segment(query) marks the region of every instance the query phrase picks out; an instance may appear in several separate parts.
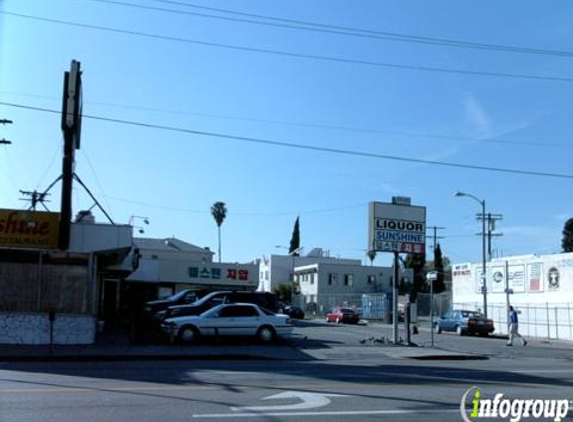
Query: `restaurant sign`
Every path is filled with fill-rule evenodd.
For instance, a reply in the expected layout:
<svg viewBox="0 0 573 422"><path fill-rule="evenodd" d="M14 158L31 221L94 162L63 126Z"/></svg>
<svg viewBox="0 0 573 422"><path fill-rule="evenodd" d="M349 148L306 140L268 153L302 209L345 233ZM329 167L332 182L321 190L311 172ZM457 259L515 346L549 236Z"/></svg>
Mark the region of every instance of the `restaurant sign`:
<svg viewBox="0 0 573 422"><path fill-rule="evenodd" d="M0 209L0 247L15 248L38 249L56 249L58 245L59 213L46 212L26 211L6 209Z"/></svg>

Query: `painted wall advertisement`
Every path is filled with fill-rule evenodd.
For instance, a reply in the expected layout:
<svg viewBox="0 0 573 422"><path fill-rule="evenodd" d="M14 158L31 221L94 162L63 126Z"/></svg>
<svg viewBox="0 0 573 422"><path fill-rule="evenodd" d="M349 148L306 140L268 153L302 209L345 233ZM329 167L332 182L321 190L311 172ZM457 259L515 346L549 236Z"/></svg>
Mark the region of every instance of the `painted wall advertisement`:
<svg viewBox="0 0 573 422"><path fill-rule="evenodd" d="M543 263L539 262L527 264L527 272L528 292L544 292L543 277Z"/></svg>
<svg viewBox="0 0 573 422"><path fill-rule="evenodd" d="M0 247L17 248L42 249L56 249L58 244L59 217L59 213L14 210L8 209L0 209Z"/></svg>
<svg viewBox="0 0 573 422"><path fill-rule="evenodd" d="M492 267L492 293L501 293L505 291L506 281L506 270L505 266Z"/></svg>
<svg viewBox="0 0 573 422"><path fill-rule="evenodd" d="M520 264L521 265L508 265L508 273L507 275L509 288L515 293L521 293L525 292L525 274L524 265Z"/></svg>
<svg viewBox="0 0 573 422"><path fill-rule="evenodd" d="M380 252L395 252L421 254L425 254L426 208L421 206L404 205L376 202L369 203L369 230L368 249Z"/></svg>

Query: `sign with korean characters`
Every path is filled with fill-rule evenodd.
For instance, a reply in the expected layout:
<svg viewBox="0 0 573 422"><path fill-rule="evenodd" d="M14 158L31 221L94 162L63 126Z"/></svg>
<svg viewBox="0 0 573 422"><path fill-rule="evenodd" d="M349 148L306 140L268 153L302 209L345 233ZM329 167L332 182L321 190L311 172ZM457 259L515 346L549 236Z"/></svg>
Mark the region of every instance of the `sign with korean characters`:
<svg viewBox="0 0 573 422"><path fill-rule="evenodd" d="M418 206L376 202L369 203L369 217L368 250L379 252L393 252L419 254L425 254L426 207Z"/></svg>
<svg viewBox="0 0 573 422"><path fill-rule="evenodd" d="M6 209L0 209L0 247L36 249L56 249L58 245L59 213L45 212L25 211Z"/></svg>
<svg viewBox="0 0 573 422"><path fill-rule="evenodd" d="M258 285L258 273L257 269L254 265L226 264L199 264L193 263L187 266L187 282L202 284L239 285Z"/></svg>

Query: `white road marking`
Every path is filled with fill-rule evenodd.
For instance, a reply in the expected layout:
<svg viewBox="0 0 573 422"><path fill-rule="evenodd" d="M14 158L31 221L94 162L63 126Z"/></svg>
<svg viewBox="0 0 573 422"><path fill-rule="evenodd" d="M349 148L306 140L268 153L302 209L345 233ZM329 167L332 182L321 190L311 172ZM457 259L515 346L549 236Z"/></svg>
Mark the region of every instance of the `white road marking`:
<svg viewBox="0 0 573 422"><path fill-rule="evenodd" d="M315 393L292 391L288 391L286 392L263 398L262 400L298 398L302 400L302 402L286 405L257 406L241 407L231 407L230 409L237 412L244 411L258 412L259 411L299 410L309 409L327 406L332 401L327 397L341 397L345 395L333 394Z"/></svg>

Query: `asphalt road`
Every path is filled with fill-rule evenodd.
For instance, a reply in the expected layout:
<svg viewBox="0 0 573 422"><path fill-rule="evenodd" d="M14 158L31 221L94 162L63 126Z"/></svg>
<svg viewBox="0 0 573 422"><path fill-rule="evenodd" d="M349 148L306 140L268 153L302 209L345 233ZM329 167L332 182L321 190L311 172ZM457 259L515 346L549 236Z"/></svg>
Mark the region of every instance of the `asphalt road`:
<svg viewBox="0 0 573 422"><path fill-rule="evenodd" d="M527 399L573 399L573 351L539 343L527 348L505 348L505 340L449 336L439 337L442 348L451 342L461 349L483 349L490 359L454 361L423 361L390 358L362 351L385 350L383 346L360 341L385 336L388 326L338 326L306 321L298 326L293 344L305 350L320 349L332 352L326 360L287 361L277 360L242 361L160 361L106 362L20 362L0 363L0 422L86 422L115 421L160 422L201 420L288 421L346 421L350 419L400 421L461 421L460 403L465 392L474 385L479 388L484 398L503 392L504 397ZM418 337L423 342L427 332Z"/></svg>

